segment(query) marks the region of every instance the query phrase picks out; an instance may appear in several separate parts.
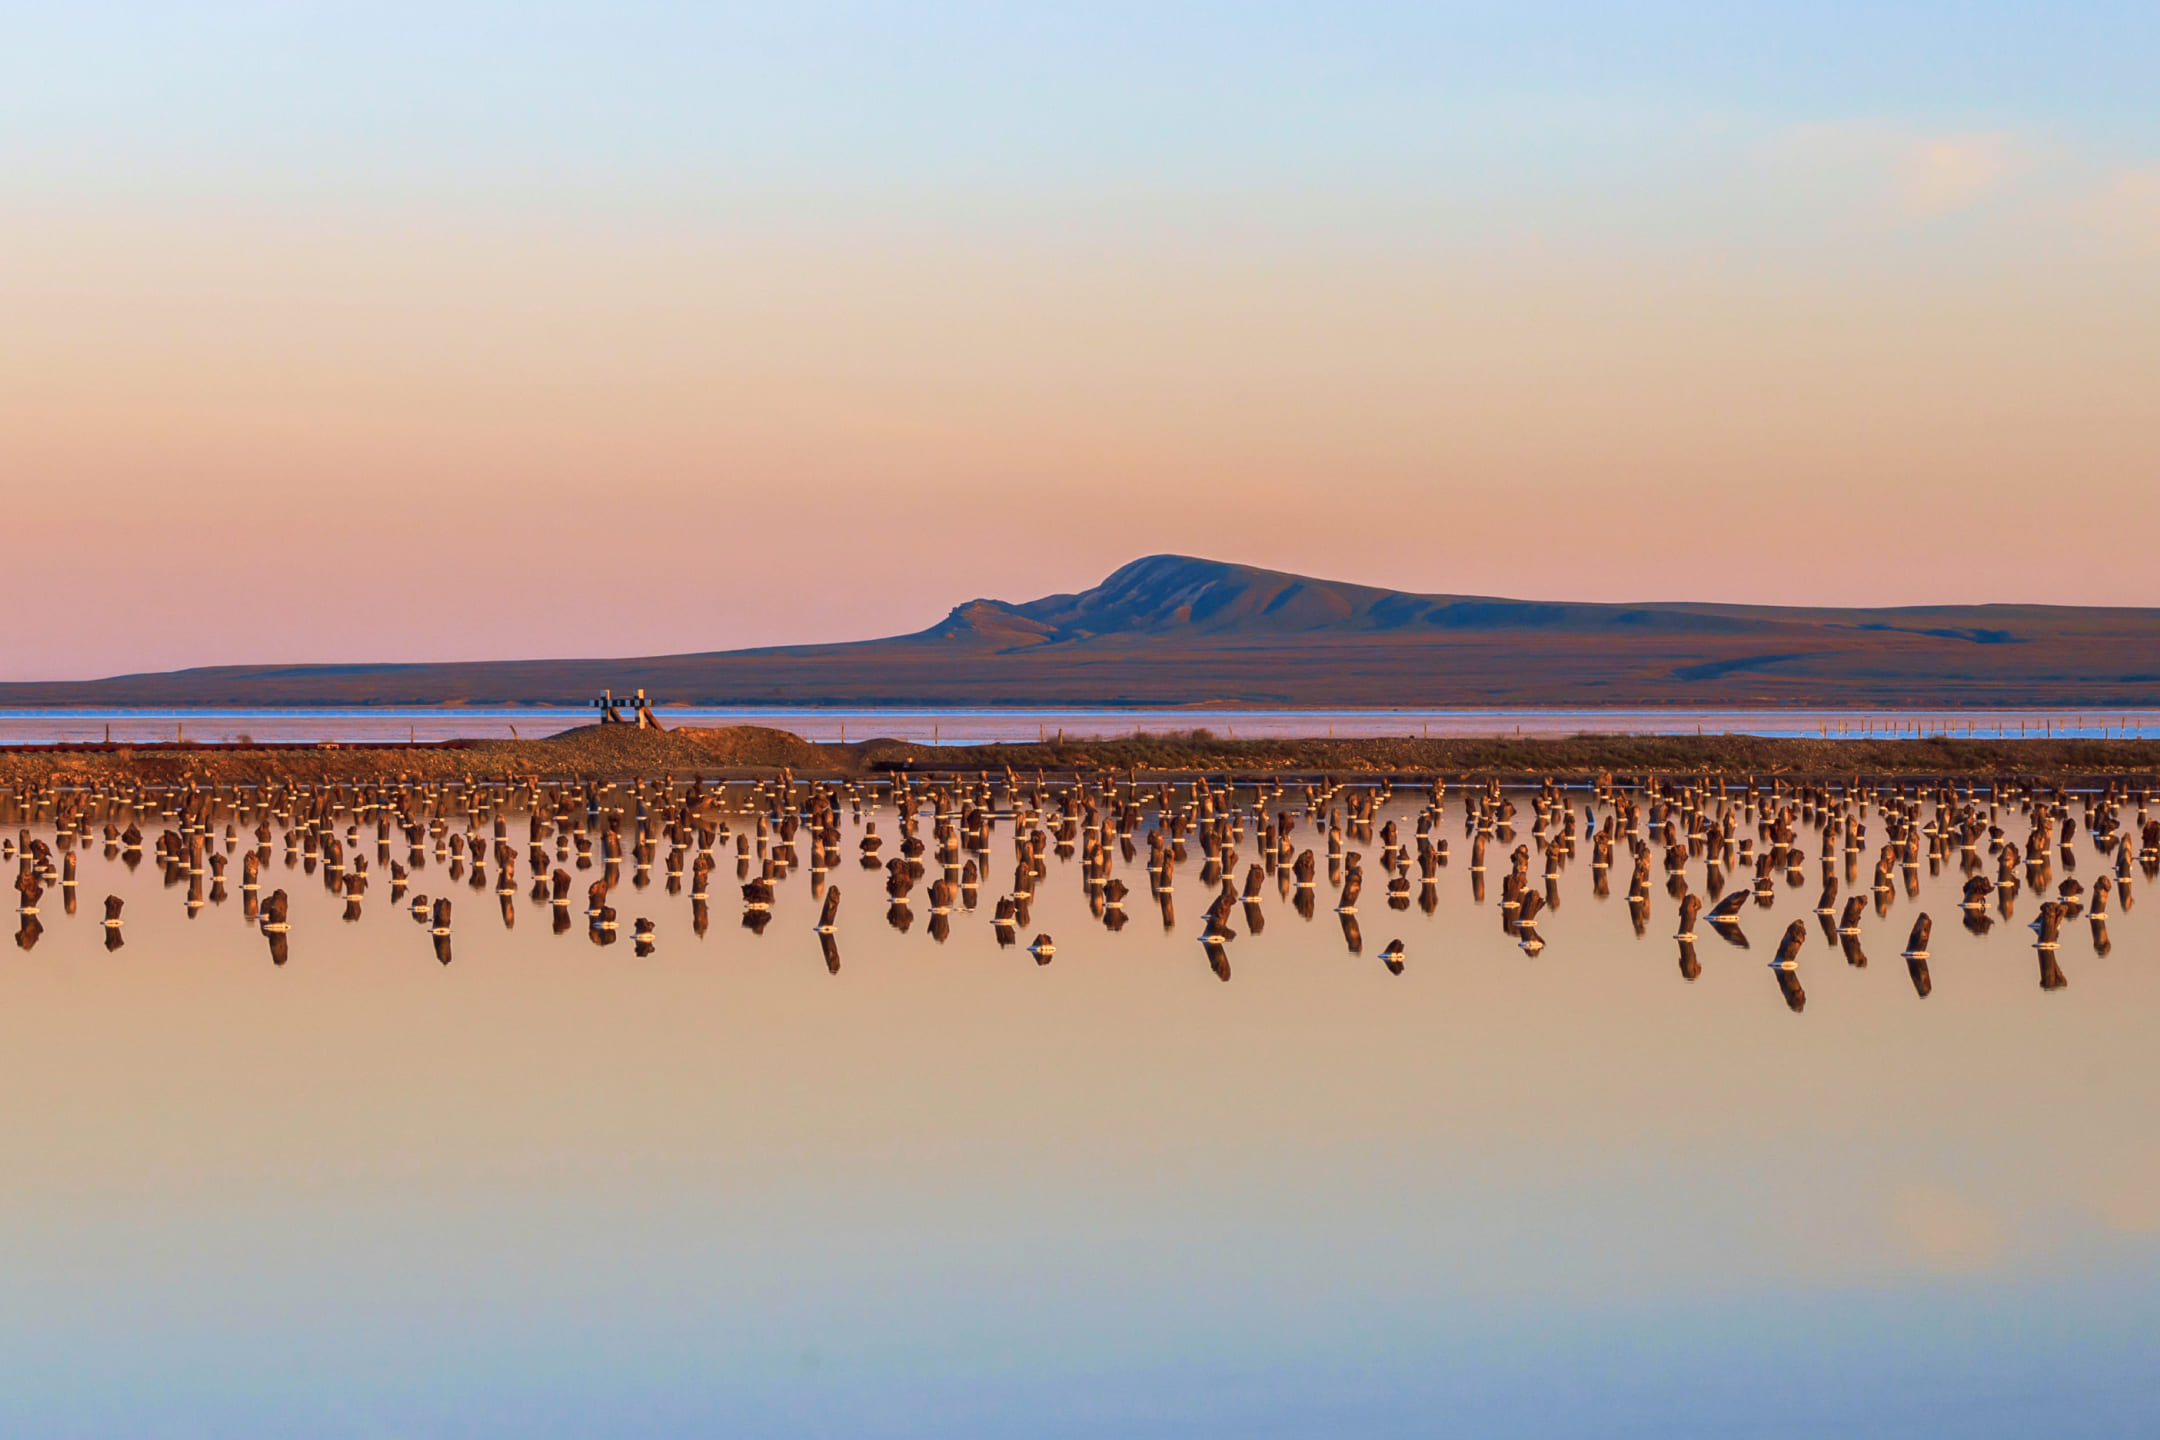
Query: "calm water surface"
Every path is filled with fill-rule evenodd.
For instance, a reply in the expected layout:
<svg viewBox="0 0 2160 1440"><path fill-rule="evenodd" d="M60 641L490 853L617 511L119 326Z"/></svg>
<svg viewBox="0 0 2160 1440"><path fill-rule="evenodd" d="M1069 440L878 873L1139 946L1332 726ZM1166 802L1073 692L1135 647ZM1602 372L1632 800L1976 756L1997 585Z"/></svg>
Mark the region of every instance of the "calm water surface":
<svg viewBox="0 0 2160 1440"><path fill-rule="evenodd" d="M566 934L525 891L524 822L511 920L430 849L412 888L456 897L448 965L377 871L358 918L277 847L264 877L294 900L285 965L231 895L193 911L157 867L82 848L76 913L48 890L34 941L0 969L0 1431L15 1436L1329 1435L2148 1435L2160 1406L2159 896L2140 872L2100 954L2083 918L2065 925L2060 989L2042 990L2029 888L1981 935L1960 927L1954 864L1867 914L1857 967L1816 928L1816 836L1803 827L1806 879L1745 910L1746 950L1698 926L1699 976L1684 979L1664 889L1637 934L1621 868L1600 900L1585 851L1566 866L1534 956L1501 926L1502 844L1478 900L1455 795L1437 830L1452 845L1432 909L1389 909L1371 838L1354 954L1326 883L1310 920L1268 879L1258 933L1239 915L1224 982L1202 952L1199 856L1180 870L1167 929L1139 861L1118 863L1132 922L1114 934L1090 913L1076 863L1051 852L1021 944L1003 949L987 917L1011 870L1013 825L997 826L983 892L938 940L921 885L904 934L845 826L836 974L821 955L809 874L784 878L763 934L744 929L732 862L715 874L707 933L661 877L616 891L624 939L595 946L577 904ZM1809 923L1796 1014L1764 962L1793 918ZM1898 950L1922 907L1937 919L1924 1000ZM106 950L104 895L125 897L124 946ZM657 953L638 959L627 936L633 917L656 921ZM2089 886L2104 867L2079 831L2076 872ZM1058 941L1047 966L1021 948L1036 929ZM1399 977L1377 955L1397 937L1407 952Z"/></svg>
<svg viewBox="0 0 2160 1440"><path fill-rule="evenodd" d="M1931 711L1607 709L1557 710L1070 710L750 708L724 709L664 707L660 718L670 727L751 724L778 727L820 742L888 737L928 744L972 744L1207 730L1230 737L1354 737L1630 734L1820 737L1908 735L2160 737L2160 711ZM591 708L534 706L510 708L0 710L0 744L126 741L384 742L545 737L596 719Z"/></svg>

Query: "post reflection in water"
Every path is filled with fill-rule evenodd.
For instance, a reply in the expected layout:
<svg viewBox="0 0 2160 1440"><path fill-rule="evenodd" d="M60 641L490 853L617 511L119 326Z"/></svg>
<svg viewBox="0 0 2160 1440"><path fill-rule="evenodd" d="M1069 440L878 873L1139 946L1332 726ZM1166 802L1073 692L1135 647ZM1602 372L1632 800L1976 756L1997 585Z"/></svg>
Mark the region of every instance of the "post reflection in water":
<svg viewBox="0 0 2160 1440"><path fill-rule="evenodd" d="M2152 938L2133 899L2160 870L2160 832L2138 795L1736 782L1535 789L963 778L907 784L566 786L561 789L13 798L18 958L0 978L0 1141L10 1159L0 1209L13 1305L0 1333L0 1420L9 1432L862 1433L904 1414L910 1433L1016 1433L1053 1410L1068 1433L1145 1434L1162 1414L1303 1433L1452 1431L1601 1433L1619 1403L1660 1433L1758 1429L1769 1392L1789 1427L1884 1434L1980 1391L2019 1402L1965 1415L1964 1433L2011 1433L2036 1411L2080 1421L2147 1413L2150 1354L2081 1337L2146 1335L2160 1319ZM743 923L711 925L712 885L734 853ZM1365 869L1384 904L1375 965L1359 926ZM884 900L829 883L852 850ZM1902 937L1907 979L1865 961ZM1646 1391L1604 1363L1616 1351L1659 1382ZM52 904L69 875L106 906ZM1793 1392L1792 1364L1840 1380ZM1125 924L1146 897L1164 924Z"/></svg>

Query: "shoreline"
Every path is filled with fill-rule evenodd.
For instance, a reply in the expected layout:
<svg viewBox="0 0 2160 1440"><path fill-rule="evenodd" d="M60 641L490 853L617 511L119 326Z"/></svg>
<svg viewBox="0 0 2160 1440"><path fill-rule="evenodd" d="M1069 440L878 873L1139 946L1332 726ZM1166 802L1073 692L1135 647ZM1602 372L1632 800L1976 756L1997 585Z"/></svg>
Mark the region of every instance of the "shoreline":
<svg viewBox="0 0 2160 1440"><path fill-rule="evenodd" d="M2160 740L1917 738L1826 739L1592 734L1510 738L1230 738L1192 733L1004 744L934 746L877 738L846 744L819 743L763 726L642 731L633 726L586 725L545 739L286 743L66 743L0 747L0 784L352 782L386 781L623 779L661 776L756 779L791 771L800 778L858 779L962 771L1117 772L1156 776L1342 774L1517 779L1589 779L1605 774L1713 774L1810 779L1967 777L2009 779L2160 778Z"/></svg>

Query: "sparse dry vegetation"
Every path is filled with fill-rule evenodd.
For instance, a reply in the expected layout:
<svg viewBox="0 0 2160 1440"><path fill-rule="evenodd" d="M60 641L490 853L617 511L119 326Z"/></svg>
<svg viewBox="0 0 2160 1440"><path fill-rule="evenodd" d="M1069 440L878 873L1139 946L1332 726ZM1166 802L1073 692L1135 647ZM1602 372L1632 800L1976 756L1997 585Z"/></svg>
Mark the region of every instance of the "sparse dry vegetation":
<svg viewBox="0 0 2160 1440"><path fill-rule="evenodd" d="M1810 776L1985 775L1999 776L2160 775L2160 741L1930 738L1843 740L1601 735L1512 738L1230 739L1202 729L1096 739L937 747L884 738L844 745L813 743L783 730L753 726L659 732L595 724L546 739L465 741L411 745L134 744L0 748L0 782L137 777L165 781L355 780L398 775L424 779L662 775L762 775L788 768L801 775L862 775L897 771L1106 770L1146 773L1375 773L1568 777L1653 771Z"/></svg>

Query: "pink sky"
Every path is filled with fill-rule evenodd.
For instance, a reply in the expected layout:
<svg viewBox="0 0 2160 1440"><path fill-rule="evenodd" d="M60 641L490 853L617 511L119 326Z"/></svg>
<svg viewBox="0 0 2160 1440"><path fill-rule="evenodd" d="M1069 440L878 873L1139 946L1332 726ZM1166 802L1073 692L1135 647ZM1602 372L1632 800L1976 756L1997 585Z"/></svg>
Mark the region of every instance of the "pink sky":
<svg viewBox="0 0 2160 1440"><path fill-rule="evenodd" d="M269 111L163 152L157 113L70 148L62 116L0 148L0 436L13 622L0 679L60 678L213 663L641 654L866 637L924 627L961 600L1080 589L1136 555L1174 550L1410 589L1557 598L1849 603L2010 600L2160 606L2160 572L2141 553L2160 516L2160 186L2134 143L2087 141L2036 124L1854 119L1786 97L1779 114L1482 100L1497 129L1427 114L1440 139L1334 169L1394 117L1382 112L1300 152L1288 131L1246 155L1233 137L1152 170L1140 151L1091 169L1035 133L969 168L963 141L796 176L714 148L678 155L615 115L620 153L531 151L505 173L393 134L382 159L288 96L328 140L285 152Z"/></svg>

